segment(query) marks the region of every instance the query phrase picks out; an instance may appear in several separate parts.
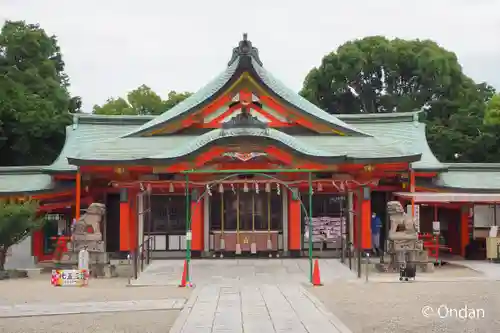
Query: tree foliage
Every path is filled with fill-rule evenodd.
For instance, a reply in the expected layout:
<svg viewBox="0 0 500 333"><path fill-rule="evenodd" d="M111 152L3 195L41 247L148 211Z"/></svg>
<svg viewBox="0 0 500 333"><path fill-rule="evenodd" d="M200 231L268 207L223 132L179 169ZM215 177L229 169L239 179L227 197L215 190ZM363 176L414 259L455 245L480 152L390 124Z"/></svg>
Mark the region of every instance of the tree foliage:
<svg viewBox="0 0 500 333"><path fill-rule="evenodd" d="M62 59L62 55L55 36L48 36L40 26L19 21L8 21L3 25L0 35L0 155L1 160L0 165L12 165L49 164L58 156L65 139L65 126L71 123L71 118L67 111L78 111L82 104L78 97L71 97L68 91L69 80L64 71L64 63Z"/></svg>
<svg viewBox="0 0 500 333"><path fill-rule="evenodd" d="M486 104L494 92L493 88L485 84L477 84L464 74L455 54L447 50L430 40L416 40L388 39L379 35L345 43L335 51L325 56L320 66L311 70L305 80L301 95L330 113L380 113L425 110L428 136L428 140L434 153L442 161L480 162L500 159L500 155L491 152L498 150L492 137L497 134L491 133L492 127L483 125L483 120Z"/></svg>
<svg viewBox="0 0 500 333"><path fill-rule="evenodd" d="M126 99L121 97L117 98L109 98L106 103L101 106L97 105L93 107L93 114L116 115L158 115L170 109L191 95L191 93L186 92L182 93L178 93L174 91L169 91L167 100L162 100L162 98L149 87L145 85L141 85L140 87L128 93Z"/></svg>
<svg viewBox="0 0 500 333"><path fill-rule="evenodd" d="M494 95L488 103L487 105L484 122L488 125L500 125L500 93L495 95Z"/></svg>
<svg viewBox="0 0 500 333"><path fill-rule="evenodd" d="M34 201L28 201L21 203L11 203L4 200L0 200L0 271L4 270L6 255L8 249L13 245L17 244L30 234L34 230L39 229L43 224L45 220L44 217L37 216L38 207L38 203Z"/></svg>

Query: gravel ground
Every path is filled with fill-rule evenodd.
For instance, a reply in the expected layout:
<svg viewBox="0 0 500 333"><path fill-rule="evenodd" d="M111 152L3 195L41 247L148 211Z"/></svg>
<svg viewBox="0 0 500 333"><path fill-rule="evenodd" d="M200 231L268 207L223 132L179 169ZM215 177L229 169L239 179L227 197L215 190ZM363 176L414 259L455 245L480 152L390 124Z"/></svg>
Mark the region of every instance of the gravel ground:
<svg viewBox="0 0 500 333"><path fill-rule="evenodd" d="M0 321L0 333L108 333L168 333L180 311L176 310L170 310L168 311L149 311L130 313L122 313L89 314L58 316L30 317L11 319L2 318Z"/></svg>
<svg viewBox="0 0 500 333"><path fill-rule="evenodd" d="M179 288L175 286L143 287L126 287L128 280L120 278L108 279L90 279L88 287L55 287L50 284L50 274L43 274L34 279L17 279L0 281L0 305L38 302L47 303L70 302L103 301L123 301L136 299L141 300L149 300L169 298L189 298L191 290L186 288Z"/></svg>
<svg viewBox="0 0 500 333"><path fill-rule="evenodd" d="M44 274L34 279L0 280L0 305L7 305L27 303L47 303L70 302L105 301L148 300L170 298L183 298L188 299L192 289L173 287L126 287L128 279L94 279L90 280L89 286L84 288L72 287L53 287L50 283L50 274ZM43 316L16 318L0 318L0 333L89 333L93 332L108 333L164 333L168 332L180 312L179 310L170 310L166 311L154 311L67 315Z"/></svg>
<svg viewBox="0 0 500 333"><path fill-rule="evenodd" d="M458 333L462 332L489 333L500 331L500 282L415 282L405 283L384 283L340 282L332 285L309 289L317 297L355 333L366 333L370 332L383 333L424 333L443 332ZM483 318L473 319L469 318L460 319L455 311L447 312L446 308L459 310L466 307L472 312L470 316L475 315ZM425 311L426 315L422 312L424 307L430 307ZM461 311L462 316L466 310Z"/></svg>

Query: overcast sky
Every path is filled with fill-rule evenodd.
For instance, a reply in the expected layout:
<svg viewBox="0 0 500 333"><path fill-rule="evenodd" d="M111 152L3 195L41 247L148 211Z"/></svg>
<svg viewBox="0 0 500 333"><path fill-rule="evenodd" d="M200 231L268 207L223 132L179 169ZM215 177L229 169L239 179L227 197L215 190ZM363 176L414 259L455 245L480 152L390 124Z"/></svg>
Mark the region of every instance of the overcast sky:
<svg viewBox="0 0 500 333"><path fill-rule="evenodd" d="M486 81L500 89L500 0L316 0L303 1L293 0L254 0L250 1L220 0L173 1L159 0L0 0L0 19L19 20L40 24L49 34L57 34L71 82L72 94L82 96L87 112L95 104L102 104L109 96L120 96L142 84L148 85L164 97L169 90L194 91L223 70L243 32L248 32L249 38L259 50L264 66L294 90L300 90L304 77L312 67L319 65L322 57L348 40L371 35L384 35L389 37L433 39L446 48L457 53L466 73L477 81Z"/></svg>

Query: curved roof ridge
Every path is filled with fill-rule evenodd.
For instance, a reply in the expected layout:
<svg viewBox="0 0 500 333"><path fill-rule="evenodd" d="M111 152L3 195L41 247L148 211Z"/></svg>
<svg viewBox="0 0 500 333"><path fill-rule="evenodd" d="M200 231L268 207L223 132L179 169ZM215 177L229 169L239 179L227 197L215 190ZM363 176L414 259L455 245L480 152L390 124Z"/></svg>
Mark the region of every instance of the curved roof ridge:
<svg viewBox="0 0 500 333"><path fill-rule="evenodd" d="M232 77L238 67L239 60L237 59L221 73L218 75L207 84L192 95L170 109L157 116L137 129L130 132L122 136L123 137L133 136L154 128L198 106L213 96L222 88L227 84Z"/></svg>
<svg viewBox="0 0 500 333"><path fill-rule="evenodd" d="M270 128L235 128L231 129L215 129L202 135L197 137L195 141L191 142L187 147L180 147L169 154L169 158L176 158L184 156L194 152L206 145L221 139L233 137L239 137L239 138L247 136L270 138L288 146L300 153L305 155L319 157L329 157L340 156L338 155L333 155L326 151L310 146L299 141L292 136L277 130ZM165 153L150 157L153 159L165 159Z"/></svg>
<svg viewBox="0 0 500 333"><path fill-rule="evenodd" d="M444 165L448 167L449 171L500 171L500 163L443 163Z"/></svg>
<svg viewBox="0 0 500 333"><path fill-rule="evenodd" d="M418 122L415 124L421 132L420 135L423 139L418 139L418 143L422 146L413 145L412 147L414 151L421 150L423 154L424 151L428 152L422 156L426 156L426 160L422 160L412 163L412 168L416 169L427 170L446 170L447 168L443 163L439 161L432 151L428 142L427 137L426 128L426 124Z"/></svg>
<svg viewBox="0 0 500 333"><path fill-rule="evenodd" d="M357 129L353 126L344 122L336 116L331 114L320 108L289 88L257 62L256 60L252 58L252 66L259 77L266 86L280 97L297 108L314 117L320 119L340 128L345 129L354 134L358 134L366 136L372 136L372 135Z"/></svg>
<svg viewBox="0 0 500 333"><path fill-rule="evenodd" d="M379 113L369 113L347 114L336 114L336 117L342 120L346 120L353 123L362 122L386 121L395 122L409 122L418 121L418 115L424 111L412 111L410 112L401 112Z"/></svg>

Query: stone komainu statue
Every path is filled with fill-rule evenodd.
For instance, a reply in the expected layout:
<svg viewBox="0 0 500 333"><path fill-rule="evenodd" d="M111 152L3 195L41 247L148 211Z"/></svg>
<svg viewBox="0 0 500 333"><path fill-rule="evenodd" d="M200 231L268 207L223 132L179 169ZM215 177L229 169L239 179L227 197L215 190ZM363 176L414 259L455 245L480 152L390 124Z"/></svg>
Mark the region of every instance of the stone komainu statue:
<svg viewBox="0 0 500 333"><path fill-rule="evenodd" d="M400 202L396 201L391 201L387 203L387 211L390 221L390 228L388 238L394 244L394 250L415 249L416 243L418 239L418 235L414 218L406 214Z"/></svg>
<svg viewBox="0 0 500 333"><path fill-rule="evenodd" d="M387 203L387 211L390 221L390 228L388 236L389 244L388 251L391 256L392 264L394 268L399 267L402 274L406 274L406 267L414 271L416 263L417 253L423 251L422 242L418 240L418 234L416 229L416 225L414 217L407 215L404 210L400 202L396 201L391 201Z"/></svg>
<svg viewBox="0 0 500 333"><path fill-rule="evenodd" d="M106 209L104 204L96 203L92 203L86 211L74 225L72 229L72 248L76 253L86 246L89 252L104 252L105 248L101 231L101 225Z"/></svg>

